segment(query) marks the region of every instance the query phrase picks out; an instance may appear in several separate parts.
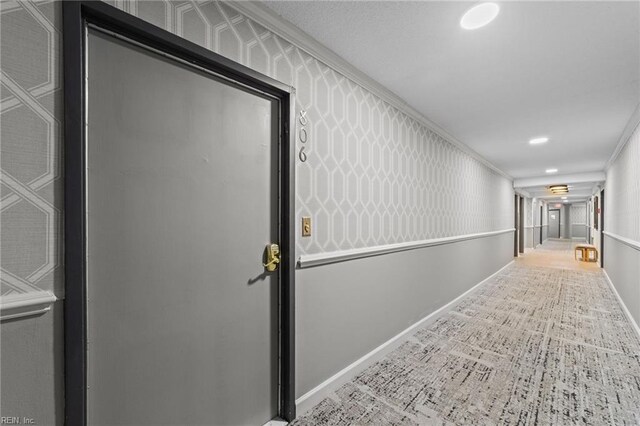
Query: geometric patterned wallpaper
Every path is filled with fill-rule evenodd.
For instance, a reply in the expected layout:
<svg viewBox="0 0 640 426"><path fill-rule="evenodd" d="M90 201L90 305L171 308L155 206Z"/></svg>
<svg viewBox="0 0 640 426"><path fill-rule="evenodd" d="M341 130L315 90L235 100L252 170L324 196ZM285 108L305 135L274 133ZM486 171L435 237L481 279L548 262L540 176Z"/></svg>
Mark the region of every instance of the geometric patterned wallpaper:
<svg viewBox="0 0 640 426"><path fill-rule="evenodd" d="M313 216L313 237L302 238L297 228L297 255L310 254L506 229L513 226L513 194L512 183L410 117L310 55L223 3L214 1L131 1L107 2L127 12L296 88L296 114L306 110L308 139L305 145L308 161L296 164L296 212L298 226L302 216ZM61 185L61 65L60 48L61 8L59 2L2 2L2 195L2 292L27 291L32 287L61 291L61 212L63 197Z"/></svg>
<svg viewBox="0 0 640 426"><path fill-rule="evenodd" d="M534 219L533 212L534 204L532 199L530 198L525 197L524 200L524 220L525 226L530 227L534 226L533 217Z"/></svg>
<svg viewBox="0 0 640 426"><path fill-rule="evenodd" d="M639 168L640 160L640 125L633 132L622 151L608 170L606 175L605 198L605 230L640 243L640 172Z"/></svg>
<svg viewBox="0 0 640 426"><path fill-rule="evenodd" d="M570 205L570 223L573 224L587 225L587 216L586 203L575 203Z"/></svg>
<svg viewBox="0 0 640 426"><path fill-rule="evenodd" d="M1 126L0 139L1 191L0 210L1 294L23 293L41 289L51 290L62 288L63 282L59 275L61 254L61 208L63 200L61 190L61 142L62 107L60 50L60 6L49 3L24 3L2 1L0 21L1 40L0 59L1 69L0 114Z"/></svg>
<svg viewBox="0 0 640 426"><path fill-rule="evenodd" d="M532 198L523 197L523 216L524 220L523 224L525 229L523 233L524 247L527 248L533 248L535 245L535 232L533 220L533 208L534 204Z"/></svg>

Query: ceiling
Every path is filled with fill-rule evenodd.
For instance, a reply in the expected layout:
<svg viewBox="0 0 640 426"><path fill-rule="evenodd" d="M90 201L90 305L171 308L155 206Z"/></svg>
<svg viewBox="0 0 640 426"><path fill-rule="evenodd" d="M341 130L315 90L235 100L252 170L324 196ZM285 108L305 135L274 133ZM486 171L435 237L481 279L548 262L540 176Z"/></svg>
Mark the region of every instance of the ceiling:
<svg viewBox="0 0 640 426"><path fill-rule="evenodd" d="M460 18L474 3L467 2L347 1L266 1L267 6L405 100L410 105L499 168L516 179L544 176L546 168L558 168L558 175L602 171L614 150L626 125L640 101L640 2L498 2L501 9L496 19L485 27L470 32L459 27ZM527 140L539 136L550 137L549 143L533 146Z"/></svg>
<svg viewBox="0 0 640 426"><path fill-rule="evenodd" d="M584 202L589 198L595 185L594 181L586 183L571 183L569 186L569 193L561 196L550 194L546 187L527 188L527 192L534 198L543 200L549 203L559 202L563 202L562 197L566 197L567 203L580 202Z"/></svg>
<svg viewBox="0 0 640 426"><path fill-rule="evenodd" d="M524 188L531 197L544 200L548 203L558 203L563 202L562 197L566 196L567 203L582 202L588 200L593 193L593 188L598 183L592 182L590 183L571 183L569 186L569 193L561 196L551 194L546 187Z"/></svg>
<svg viewBox="0 0 640 426"><path fill-rule="evenodd" d="M600 184L604 181L604 173L589 173L584 174L570 175L565 175L554 178L545 177L519 180L515 181L516 188L525 195L534 198L543 200L549 203L560 203L564 201L561 197L566 197L566 203L585 202L593 193L594 187ZM569 188L569 193L565 194L557 195L552 194L548 187L555 184L567 184Z"/></svg>

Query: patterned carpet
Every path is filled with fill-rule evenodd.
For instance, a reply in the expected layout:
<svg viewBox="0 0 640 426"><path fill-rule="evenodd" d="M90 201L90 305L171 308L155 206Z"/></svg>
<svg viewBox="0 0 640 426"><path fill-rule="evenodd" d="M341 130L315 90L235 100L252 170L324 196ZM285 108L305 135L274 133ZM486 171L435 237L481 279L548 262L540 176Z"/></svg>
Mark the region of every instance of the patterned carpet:
<svg viewBox="0 0 640 426"><path fill-rule="evenodd" d="M553 425L576 424L609 425L640 425L640 342L599 269L575 270L532 266L516 262L461 302L454 310L417 332L396 350L332 394L295 421L292 425L496 425Z"/></svg>

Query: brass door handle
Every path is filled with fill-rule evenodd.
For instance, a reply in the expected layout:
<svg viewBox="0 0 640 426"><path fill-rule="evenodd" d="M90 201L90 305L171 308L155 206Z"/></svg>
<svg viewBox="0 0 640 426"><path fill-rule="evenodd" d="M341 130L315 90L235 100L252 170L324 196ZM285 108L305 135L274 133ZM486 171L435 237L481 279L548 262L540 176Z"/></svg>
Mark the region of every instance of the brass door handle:
<svg viewBox="0 0 640 426"><path fill-rule="evenodd" d="M274 243L275 244L270 244L266 246L266 258L267 262L262 264L268 272L272 272L278 269L278 265L280 262L280 250L279 245Z"/></svg>

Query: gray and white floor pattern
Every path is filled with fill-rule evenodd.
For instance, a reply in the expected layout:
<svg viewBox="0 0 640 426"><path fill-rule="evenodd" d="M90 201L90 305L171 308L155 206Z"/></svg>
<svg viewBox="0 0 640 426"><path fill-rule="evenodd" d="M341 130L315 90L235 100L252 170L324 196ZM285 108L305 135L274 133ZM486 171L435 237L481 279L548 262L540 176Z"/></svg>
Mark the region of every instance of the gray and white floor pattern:
<svg viewBox="0 0 640 426"><path fill-rule="evenodd" d="M599 425L640 424L640 340L624 313L601 270L575 270L524 265L516 262L467 297L451 311L433 323L421 329L397 349L343 386L295 421L292 425L495 425L545 425L586 424Z"/></svg>

